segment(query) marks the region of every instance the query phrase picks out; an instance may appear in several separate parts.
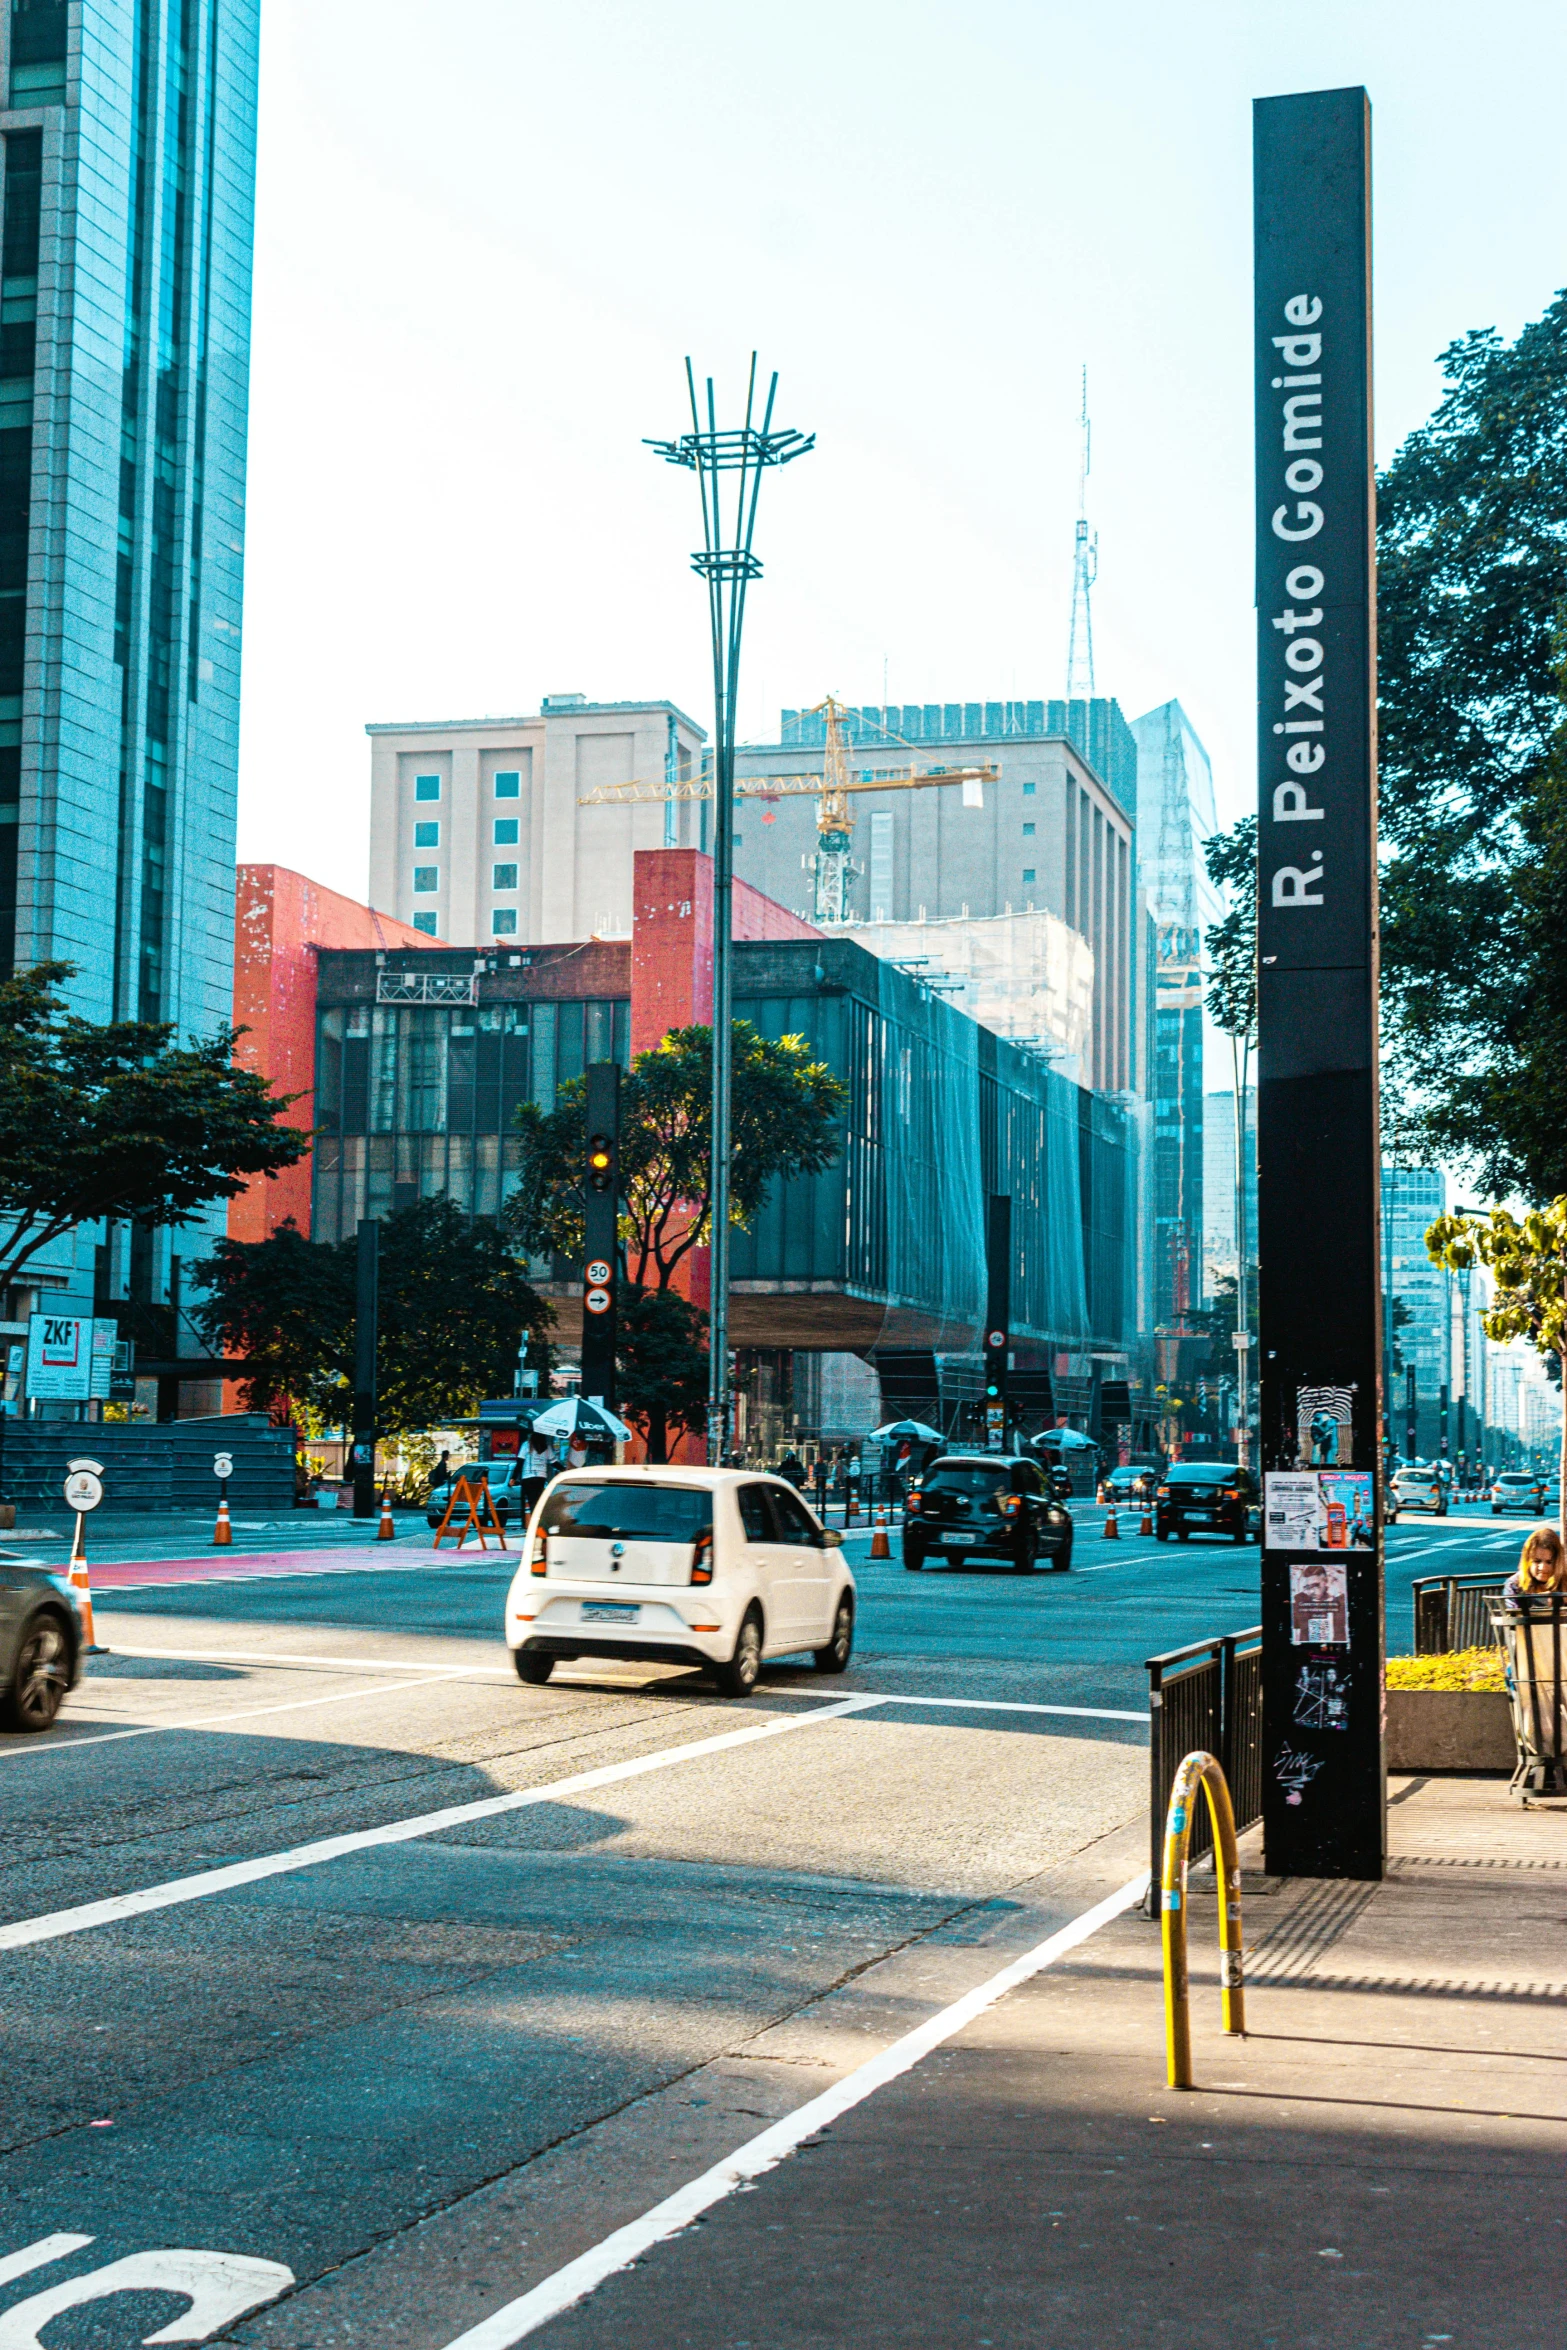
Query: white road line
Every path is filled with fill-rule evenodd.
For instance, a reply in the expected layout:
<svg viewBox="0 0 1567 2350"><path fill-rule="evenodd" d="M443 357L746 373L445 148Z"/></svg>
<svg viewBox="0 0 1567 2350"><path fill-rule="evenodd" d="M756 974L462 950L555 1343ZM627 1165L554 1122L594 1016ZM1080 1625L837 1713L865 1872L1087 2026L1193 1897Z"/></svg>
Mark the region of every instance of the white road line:
<svg viewBox="0 0 1567 2350"><path fill-rule="evenodd" d="M1044 1703L1033 1703L879 1693L879 1702L886 1704L936 1707L963 1710L997 1710L1011 1713L1052 1715L1136 1723L1147 1729L1149 1718L1148 1713Z"/></svg>
<svg viewBox="0 0 1567 2350"><path fill-rule="evenodd" d="M0 2287L42 2266L51 2264L93 2243L96 2238L86 2234L55 2233L0 2259Z"/></svg>
<svg viewBox="0 0 1567 2350"><path fill-rule="evenodd" d="M775 2167L810 2137L908 2070L1012 1991L1092 1936L1097 1930L1143 1898L1149 1878L1144 1872L969 1993L907 2033L790 2116L747 2141L736 2152L448 2344L444 2350L507 2350L590 2295L601 2283L686 2227L735 2191Z"/></svg>
<svg viewBox="0 0 1567 2350"><path fill-rule="evenodd" d="M312 1697L223 1713L136 1726L122 1730L92 1733L66 1738L47 1746L27 1745L0 1750L0 1762L47 1759L98 1744L195 1729L225 1729L233 1723L315 1707L389 1695L392 1690L431 1686L463 1677L457 1671L428 1674L423 1681L374 1685L356 1690L318 1694Z"/></svg>
<svg viewBox="0 0 1567 2350"><path fill-rule="evenodd" d="M73 1908L0 1925L0 1950L22 1948L203 1898L376 1847L421 1839L453 1828L616 1784L694 1759L819 1724L878 1705L880 1698L856 1695L807 1713L796 1714L618 1763L601 1766L538 1786L410 1817L372 1829L340 1835Z"/></svg>
<svg viewBox="0 0 1567 2350"><path fill-rule="evenodd" d="M226 1649L173 1650L128 1645L115 1640L112 1653L136 1658L186 1662L225 1662L322 1668L346 1674L369 1670L397 1673L429 1674L436 1660L398 1660L352 1656L302 1655L295 1652L241 1651ZM439 1668L441 1673L454 1676L494 1678L510 1683L516 1678L513 1667L468 1665Z"/></svg>

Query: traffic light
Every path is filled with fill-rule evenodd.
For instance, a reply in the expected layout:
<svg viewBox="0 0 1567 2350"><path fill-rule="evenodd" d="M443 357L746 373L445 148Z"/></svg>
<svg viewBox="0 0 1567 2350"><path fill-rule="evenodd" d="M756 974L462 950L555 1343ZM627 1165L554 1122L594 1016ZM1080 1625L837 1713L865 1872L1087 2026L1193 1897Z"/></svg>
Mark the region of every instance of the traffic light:
<svg viewBox="0 0 1567 2350"><path fill-rule="evenodd" d="M595 1134L590 1138L588 1148L588 1181L591 1190L602 1194L613 1190L615 1177L615 1148L613 1138L604 1134Z"/></svg>

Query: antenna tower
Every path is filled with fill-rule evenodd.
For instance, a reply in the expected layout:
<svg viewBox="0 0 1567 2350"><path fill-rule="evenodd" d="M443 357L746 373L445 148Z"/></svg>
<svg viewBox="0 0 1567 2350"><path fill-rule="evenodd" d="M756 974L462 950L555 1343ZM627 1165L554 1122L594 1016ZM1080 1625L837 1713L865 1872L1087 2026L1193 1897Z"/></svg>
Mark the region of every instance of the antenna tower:
<svg viewBox="0 0 1567 2350"><path fill-rule="evenodd" d="M1066 699L1094 698L1095 688L1091 609L1091 591L1097 575L1097 533L1091 537L1086 512L1086 484L1091 465L1091 429L1088 410L1085 364L1082 372L1081 437L1079 475L1079 509L1075 530L1073 585L1066 685Z"/></svg>

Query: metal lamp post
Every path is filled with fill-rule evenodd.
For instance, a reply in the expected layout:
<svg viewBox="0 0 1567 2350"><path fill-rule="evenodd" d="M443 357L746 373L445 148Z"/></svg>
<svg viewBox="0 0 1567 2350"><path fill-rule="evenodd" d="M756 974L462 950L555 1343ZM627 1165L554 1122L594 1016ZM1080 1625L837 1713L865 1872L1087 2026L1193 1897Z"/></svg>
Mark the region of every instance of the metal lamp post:
<svg viewBox="0 0 1567 2350"><path fill-rule="evenodd" d="M772 374L760 423L756 420L757 362L752 353L743 425L721 431L717 426L712 378L706 380L706 422L700 412L691 362L685 362L693 428L675 440L647 442L662 458L696 472L701 493L704 543L691 562L708 587L715 712L712 1082L710 1213L710 1369L707 1439L709 1465L719 1465L727 1448L730 1408L728 1317L732 1100L731 923L736 703L746 588L763 570L751 547L762 472L809 452L815 437L772 426L778 375Z"/></svg>

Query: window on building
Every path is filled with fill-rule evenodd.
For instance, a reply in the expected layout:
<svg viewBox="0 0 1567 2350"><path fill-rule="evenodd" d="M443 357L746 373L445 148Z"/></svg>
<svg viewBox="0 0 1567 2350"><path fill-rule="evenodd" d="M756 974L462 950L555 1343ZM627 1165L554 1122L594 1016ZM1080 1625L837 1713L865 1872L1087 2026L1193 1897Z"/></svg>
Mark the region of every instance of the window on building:
<svg viewBox="0 0 1567 2350"><path fill-rule="evenodd" d="M416 911L413 917L413 927L422 933L433 936L437 934L438 920L434 911Z"/></svg>
<svg viewBox="0 0 1567 2350"><path fill-rule="evenodd" d="M419 802L427 802L438 801L441 796L441 778L437 775L423 775L415 777L415 799Z"/></svg>
<svg viewBox="0 0 1567 2350"><path fill-rule="evenodd" d="M432 866L420 866L413 869L413 889L416 894L434 893L439 887L438 867Z"/></svg>
<svg viewBox="0 0 1567 2350"><path fill-rule="evenodd" d="M416 823L414 830L414 845L419 848L436 848L439 844L439 823L432 821Z"/></svg>
<svg viewBox="0 0 1567 2350"><path fill-rule="evenodd" d="M1034 782L1025 782L1022 787L1022 793L1024 797L1029 797L1036 796L1036 786Z"/></svg>
<svg viewBox="0 0 1567 2350"><path fill-rule="evenodd" d="M1025 885L1035 884L1036 876L1036 868L1024 868L1023 873L1023 881Z"/></svg>
<svg viewBox="0 0 1567 2350"><path fill-rule="evenodd" d="M520 772L497 772L494 777L494 795L498 800L507 799L516 799L520 797Z"/></svg>
<svg viewBox="0 0 1567 2350"><path fill-rule="evenodd" d="M1028 821L1023 824L1022 830L1025 837L1031 837L1035 836L1036 830L1036 824L1032 821Z"/></svg>
<svg viewBox="0 0 1567 2350"><path fill-rule="evenodd" d="M493 866L492 886L496 892L515 891L518 885L518 868L515 863L499 864Z"/></svg>
<svg viewBox="0 0 1567 2350"><path fill-rule="evenodd" d="M513 846L519 843L519 824L517 819L497 819L494 823L494 845L499 846Z"/></svg>
<svg viewBox="0 0 1567 2350"><path fill-rule="evenodd" d="M517 910L513 908L496 908L492 914L492 935L498 937L516 935L518 924Z"/></svg>

